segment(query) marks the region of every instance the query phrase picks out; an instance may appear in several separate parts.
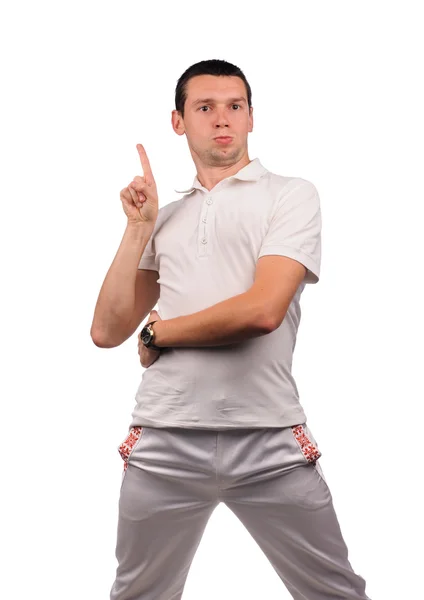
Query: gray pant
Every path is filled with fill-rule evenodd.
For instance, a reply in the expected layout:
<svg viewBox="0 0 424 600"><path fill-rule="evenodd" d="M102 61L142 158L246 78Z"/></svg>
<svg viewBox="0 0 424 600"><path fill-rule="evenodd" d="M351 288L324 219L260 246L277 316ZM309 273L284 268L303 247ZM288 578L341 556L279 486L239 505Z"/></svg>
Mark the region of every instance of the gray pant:
<svg viewBox="0 0 424 600"><path fill-rule="evenodd" d="M260 547L295 600L370 600L365 591L365 580L352 569L334 508L330 491L318 462L321 453L308 426L304 424L282 428L218 430L170 428L133 427L117 449L125 462L120 493L116 553L118 565L109 600L181 600L188 572L210 516L220 502L224 502L245 526Z"/></svg>

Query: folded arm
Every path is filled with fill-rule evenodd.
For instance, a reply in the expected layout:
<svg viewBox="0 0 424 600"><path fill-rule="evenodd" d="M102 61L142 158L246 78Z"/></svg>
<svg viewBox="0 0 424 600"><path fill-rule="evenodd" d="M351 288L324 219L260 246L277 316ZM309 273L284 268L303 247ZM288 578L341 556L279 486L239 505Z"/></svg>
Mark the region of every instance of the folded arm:
<svg viewBox="0 0 424 600"><path fill-rule="evenodd" d="M258 259L254 283L248 291L223 301L196 313L166 320L157 321L153 326L155 337L155 344L161 347L184 347L217 346L235 343L270 333L280 326L297 289L304 278L306 270L303 264L286 256L268 255Z"/></svg>

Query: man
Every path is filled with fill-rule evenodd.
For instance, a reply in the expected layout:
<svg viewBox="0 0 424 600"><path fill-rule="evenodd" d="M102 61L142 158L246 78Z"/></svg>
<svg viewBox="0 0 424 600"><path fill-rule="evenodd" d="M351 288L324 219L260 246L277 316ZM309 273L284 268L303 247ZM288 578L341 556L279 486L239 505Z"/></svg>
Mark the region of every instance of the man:
<svg viewBox="0 0 424 600"><path fill-rule="evenodd" d="M302 178L276 175L248 156L247 139L254 126L250 87L241 69L225 61L211 60L192 65L178 80L172 124L175 133L186 136L197 174L182 198L158 209L158 195L151 167L143 146L137 146L144 172L120 192L128 223L121 245L103 284L96 307L91 333L94 342L101 347L115 347L130 337L150 312L138 342L141 365L145 367L128 433L118 449L124 461L120 498L116 556L119 562L110 600L168 600L181 598L189 568L211 513L223 501L250 531L295 600L367 599L364 579L353 571L334 509L330 491L318 462L321 453L311 432L290 370L300 316L299 298L306 284L319 281L321 254L321 217L319 195L313 184ZM158 300L161 314L151 311Z"/></svg>

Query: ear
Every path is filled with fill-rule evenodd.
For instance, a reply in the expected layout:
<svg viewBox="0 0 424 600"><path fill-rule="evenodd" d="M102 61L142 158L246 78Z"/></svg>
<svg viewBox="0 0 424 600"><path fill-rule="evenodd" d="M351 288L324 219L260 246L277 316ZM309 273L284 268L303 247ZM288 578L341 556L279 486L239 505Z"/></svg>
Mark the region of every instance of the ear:
<svg viewBox="0 0 424 600"><path fill-rule="evenodd" d="M171 120L172 126L175 132L179 135L183 135L185 132L184 122L182 117L179 111L175 110L173 110L171 116Z"/></svg>
<svg viewBox="0 0 424 600"><path fill-rule="evenodd" d="M249 119L249 123L248 132L252 132L253 130L253 105L250 109Z"/></svg>

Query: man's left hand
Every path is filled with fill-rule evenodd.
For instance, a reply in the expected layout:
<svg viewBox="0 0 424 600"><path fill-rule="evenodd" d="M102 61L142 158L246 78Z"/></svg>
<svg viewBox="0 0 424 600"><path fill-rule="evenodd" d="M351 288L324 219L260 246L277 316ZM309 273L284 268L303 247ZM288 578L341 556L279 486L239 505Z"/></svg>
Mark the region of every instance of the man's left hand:
<svg viewBox="0 0 424 600"><path fill-rule="evenodd" d="M160 351L149 348L146 347L141 340L141 331L138 335L138 353L140 357L140 362L143 368L148 368L152 364L158 359L160 355ZM162 320L156 310L152 310L146 322L146 324L152 321L157 321Z"/></svg>

